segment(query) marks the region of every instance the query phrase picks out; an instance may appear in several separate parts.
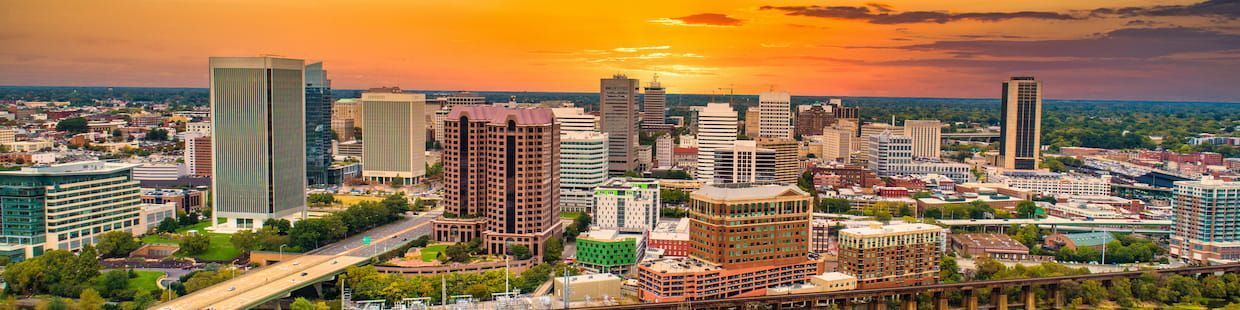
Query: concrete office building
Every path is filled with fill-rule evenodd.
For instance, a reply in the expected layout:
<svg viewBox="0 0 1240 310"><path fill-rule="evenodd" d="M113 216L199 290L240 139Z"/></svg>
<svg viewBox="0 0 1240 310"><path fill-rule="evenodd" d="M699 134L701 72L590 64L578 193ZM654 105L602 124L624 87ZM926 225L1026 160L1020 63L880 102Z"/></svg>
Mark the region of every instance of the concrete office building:
<svg viewBox="0 0 1240 310"><path fill-rule="evenodd" d="M772 149L775 153L775 168L772 181L781 184L795 184L799 175L799 163L798 161L800 146L798 142L792 138L781 138L759 137L756 141L758 148Z"/></svg>
<svg viewBox="0 0 1240 310"><path fill-rule="evenodd" d="M1036 170L1040 159L1042 102L1043 92L1041 82L1031 77L1014 77L1003 83L1000 143L999 151L1002 158L1001 167L1007 169Z"/></svg>
<svg viewBox="0 0 1240 310"><path fill-rule="evenodd" d="M655 166L662 169L665 168L670 168L674 166L673 157L673 153L674 141L670 134L665 134L658 137L656 140L654 151L655 161Z"/></svg>
<svg viewBox="0 0 1240 310"><path fill-rule="evenodd" d="M1208 178L1198 181L1183 181L1175 182L1173 205L1173 232L1170 245L1170 255L1202 264L1222 264L1240 261L1240 221L1235 220L1240 211L1240 182L1229 182Z"/></svg>
<svg viewBox="0 0 1240 310"><path fill-rule="evenodd" d="M868 168L875 172L879 177L888 177L910 175L920 175L935 174L945 176L958 183L972 182L974 177L968 164L921 161L914 160L912 153L912 139L902 135L896 135L886 131L879 134L871 136L868 145Z"/></svg>
<svg viewBox="0 0 1240 310"><path fill-rule="evenodd" d="M607 180L607 135L593 131L585 131L569 132L561 131L561 145L559 153L561 189L560 194L560 209L564 212L584 212L588 214L594 212L594 189Z"/></svg>
<svg viewBox="0 0 1240 310"><path fill-rule="evenodd" d="M553 108L551 109L555 117L556 122L560 125L560 130L562 133L571 132L599 132L598 122L600 117L585 113L583 108L575 107L569 107L567 108Z"/></svg>
<svg viewBox="0 0 1240 310"><path fill-rule="evenodd" d="M638 144L638 112L637 97L639 89L639 81L619 74L609 79L600 79L600 98L601 132L609 134L609 175L621 175L628 171L636 170L637 162L635 148Z"/></svg>
<svg viewBox="0 0 1240 310"><path fill-rule="evenodd" d="M362 107L360 101L356 98L347 98L341 99L335 101L332 106L332 119L350 119L354 120L354 125L358 128L363 128L363 124L361 118Z"/></svg>
<svg viewBox="0 0 1240 310"><path fill-rule="evenodd" d="M714 152L715 156L714 165L713 183L719 184L732 183L772 182L775 176L776 164L776 151L772 149L759 148L754 140L735 141L733 147L717 149Z"/></svg>
<svg viewBox="0 0 1240 310"><path fill-rule="evenodd" d="M596 228L607 230L615 230L623 232L642 232L654 229L657 225L660 215L660 188L657 179L629 178L611 178L594 190L595 204L596 208L592 215Z"/></svg>
<svg viewBox="0 0 1240 310"><path fill-rule="evenodd" d="M732 109L728 103L709 103L699 114L698 151L697 156L696 179L701 181L714 182L714 170L715 150L732 147L737 135L737 116L736 111Z"/></svg>
<svg viewBox="0 0 1240 310"><path fill-rule="evenodd" d="M491 254L504 253L506 242L527 246L536 257L540 257L546 242L561 235L562 229L559 213L560 163L555 153L561 149L558 126L550 109L540 108L515 108L471 105L454 107L445 124L445 137L442 159L444 166L444 216L432 221L434 241L461 242L483 237L483 247Z"/></svg>
<svg viewBox="0 0 1240 310"><path fill-rule="evenodd" d="M398 88L375 88L362 93L361 98L363 119L369 126L362 132L363 136L362 172L363 178L369 181L387 184L393 183L407 185L420 181L426 175L425 140L425 94L404 93Z"/></svg>
<svg viewBox="0 0 1240 310"><path fill-rule="evenodd" d="M855 138L855 129L849 128L841 128L837 126L834 126L823 129L822 140L822 159L826 161L832 161L847 162L852 153Z"/></svg>
<svg viewBox="0 0 1240 310"><path fill-rule="evenodd" d="M904 124L904 135L911 138L912 146L912 154L915 158L932 159L936 159L940 158L941 148L941 139L942 123L937 120L907 120Z"/></svg>
<svg viewBox="0 0 1240 310"><path fill-rule="evenodd" d="M666 96L666 90L661 85L656 76L654 80L645 89L643 100L643 117L642 122L643 128L657 129L667 127L665 118Z"/></svg>
<svg viewBox="0 0 1240 310"><path fill-rule="evenodd" d="M823 262L808 259L809 234L812 206L810 195L793 186L744 184L708 185L690 194L690 257L661 259L643 262L638 265L639 299L648 302L664 302L715 299L765 295L769 287L803 283L825 271Z"/></svg>
<svg viewBox="0 0 1240 310"><path fill-rule="evenodd" d="M939 261L945 247L945 230L937 225L919 224L874 225L870 227L842 229L839 234L839 263L838 270L842 273L857 277L858 289L867 289L927 285L937 284L939 276Z"/></svg>
<svg viewBox="0 0 1240 310"><path fill-rule="evenodd" d="M331 121L331 130L336 136L338 142L346 142L355 140L356 132L355 119L337 119L333 118Z"/></svg>
<svg viewBox="0 0 1240 310"><path fill-rule="evenodd" d="M895 126L885 123L867 123L860 126L859 129L858 139L853 139L853 150L858 152L858 158L863 161L869 161L869 153L866 151L870 149L870 138L883 132L888 131L897 134L902 133L904 129L900 126ZM847 122L841 122L841 125L847 125ZM851 128L842 126L841 128Z"/></svg>
<svg viewBox="0 0 1240 310"><path fill-rule="evenodd" d="M791 112L791 105L790 94L785 92L763 92L759 94L759 107L760 111L759 124L759 131L758 135L750 135L754 137L793 138L793 115Z"/></svg>
<svg viewBox="0 0 1240 310"><path fill-rule="evenodd" d="M139 213L141 206L139 182L131 177L133 164L110 163L99 161L86 161L47 166L25 167L16 171L0 171L0 208L4 220L0 227L0 254L16 261L37 256L48 250L77 250L86 245L96 243L100 234L115 230L123 230L138 234L146 232L139 227Z"/></svg>
<svg viewBox="0 0 1240 310"><path fill-rule="evenodd" d="M332 137L331 127L332 115L332 99L331 84L321 62L317 62L305 66L304 72L305 88L305 109L306 171L308 184L328 184L328 171L332 163L331 141Z"/></svg>
<svg viewBox="0 0 1240 310"><path fill-rule="evenodd" d="M304 64L302 60L271 57L210 57L210 96L213 134L212 147L212 174L213 230L224 232L260 228L265 220L277 218L301 219L305 217L306 159L305 148L305 101Z"/></svg>

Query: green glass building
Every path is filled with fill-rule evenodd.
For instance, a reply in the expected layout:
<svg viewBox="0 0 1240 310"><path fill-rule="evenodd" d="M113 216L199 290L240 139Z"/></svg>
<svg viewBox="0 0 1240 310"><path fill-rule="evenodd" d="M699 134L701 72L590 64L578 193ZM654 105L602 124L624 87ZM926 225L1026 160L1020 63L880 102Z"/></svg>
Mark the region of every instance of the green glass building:
<svg viewBox="0 0 1240 310"><path fill-rule="evenodd" d="M631 272L635 264L640 261L645 251L645 244L643 236L639 234L621 234L614 230L595 230L576 239L576 263L582 268L592 272L601 273L610 273L623 276Z"/></svg>
<svg viewBox="0 0 1240 310"><path fill-rule="evenodd" d="M139 214L141 206L139 182L132 178L132 164L109 163L98 161L86 161L48 166L27 167L17 171L0 171L0 254L18 261L39 255L49 249L76 250L87 244L95 243L99 234L114 230L135 230L139 224Z"/></svg>

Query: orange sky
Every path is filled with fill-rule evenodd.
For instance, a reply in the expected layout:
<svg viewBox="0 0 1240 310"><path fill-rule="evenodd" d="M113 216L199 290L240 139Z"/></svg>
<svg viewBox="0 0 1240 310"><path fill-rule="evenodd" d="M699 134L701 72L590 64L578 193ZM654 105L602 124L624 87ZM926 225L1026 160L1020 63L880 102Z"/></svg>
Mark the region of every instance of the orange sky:
<svg viewBox="0 0 1240 310"><path fill-rule="evenodd" d="M335 88L362 88L385 85L410 89L564 91L597 91L598 79L618 72L647 81L656 73L672 93L709 93L731 86L739 93L753 93L773 88L803 95L946 97L996 97L1000 82L1010 75L1033 74L1044 80L1050 98L1205 100L1240 101L1240 12L1235 1L1001 1L967 0L909 1L539 1L156 1L122 0L118 1L7 1L0 12L0 85L131 86L206 87L207 57L268 54L324 61Z"/></svg>

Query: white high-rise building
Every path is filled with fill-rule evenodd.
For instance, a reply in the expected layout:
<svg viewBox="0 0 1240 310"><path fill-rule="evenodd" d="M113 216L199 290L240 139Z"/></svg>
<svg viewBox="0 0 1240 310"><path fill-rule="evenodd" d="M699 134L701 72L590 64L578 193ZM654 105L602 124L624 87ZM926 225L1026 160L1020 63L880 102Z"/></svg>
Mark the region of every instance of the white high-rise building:
<svg viewBox="0 0 1240 310"><path fill-rule="evenodd" d="M596 209L592 217L596 228L606 230L616 230L626 232L642 232L654 229L657 225L660 215L660 189L658 180L637 178L611 178L595 190Z"/></svg>
<svg viewBox="0 0 1240 310"><path fill-rule="evenodd" d="M697 180L713 182L714 178L714 170L715 150L732 147L737 137L737 126L738 116L736 111L727 103L708 103L706 107L699 112L698 149L696 175Z"/></svg>
<svg viewBox="0 0 1240 310"><path fill-rule="evenodd" d="M674 141L670 134L665 134L658 137L655 144L655 163L658 168L671 168L673 166L673 149Z"/></svg>
<svg viewBox="0 0 1240 310"><path fill-rule="evenodd" d="M567 108L552 108L556 123L560 124L560 130L562 133L567 132L599 132L598 123L599 117L585 113L583 108L575 107L569 107Z"/></svg>
<svg viewBox="0 0 1240 310"><path fill-rule="evenodd" d="M824 128L822 138L822 159L826 161L835 160L842 162L848 162L849 158L852 152L855 138L855 128L842 128L835 126Z"/></svg>
<svg viewBox="0 0 1240 310"><path fill-rule="evenodd" d="M867 153L869 168L881 177L908 175L919 175L936 174L948 177L958 183L972 182L974 177L971 171L971 166L967 164L918 161L913 160L912 149L912 139L906 136L893 134L889 131L885 131L879 134L870 136Z"/></svg>
<svg viewBox="0 0 1240 310"><path fill-rule="evenodd" d="M305 190L307 183L306 173L304 60L272 57L210 57L209 62L212 141L212 160L213 230L224 232L260 228L265 220L278 218L304 219L306 213Z"/></svg>
<svg viewBox="0 0 1240 310"><path fill-rule="evenodd" d="M1240 261L1240 231L1240 221L1236 221L1236 214L1240 214L1240 182L1228 182L1207 176L1200 181L1181 181L1175 182L1173 205L1174 217L1173 224L1174 232L1171 237L1169 252L1172 256L1202 264L1225 264Z"/></svg>
<svg viewBox="0 0 1240 310"><path fill-rule="evenodd" d="M607 180L607 135L593 131L562 131L560 137L560 149L559 153L560 167L560 206L562 212L592 212L594 203L594 189Z"/></svg>
<svg viewBox="0 0 1240 310"><path fill-rule="evenodd" d="M751 136L760 137L787 138L793 138L793 126L790 97L789 93L783 92L764 92L759 94L759 107L760 111L759 122L759 135L750 134Z"/></svg>
<svg viewBox="0 0 1240 310"><path fill-rule="evenodd" d="M714 183L718 184L731 183L771 182L775 180L776 168L776 150L758 147L756 141L750 140L740 140L735 142L732 148L715 149L714 176Z"/></svg>
<svg viewBox="0 0 1240 310"><path fill-rule="evenodd" d="M942 123L937 120L907 120L904 124L904 135L912 138L912 153L915 158L921 158L936 159L940 158L941 139Z"/></svg>
<svg viewBox="0 0 1240 310"><path fill-rule="evenodd" d="M425 94L405 93L398 88L375 88L362 93L362 118L368 126L363 132L362 174L364 179L385 184L394 183L403 185L414 184L426 175L425 142Z"/></svg>

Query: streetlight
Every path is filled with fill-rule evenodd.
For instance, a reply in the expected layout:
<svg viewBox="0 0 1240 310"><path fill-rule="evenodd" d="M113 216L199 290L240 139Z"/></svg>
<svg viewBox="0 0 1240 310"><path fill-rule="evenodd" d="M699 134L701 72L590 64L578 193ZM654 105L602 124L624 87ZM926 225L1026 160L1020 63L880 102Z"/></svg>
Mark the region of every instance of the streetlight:
<svg viewBox="0 0 1240 310"><path fill-rule="evenodd" d="M281 244L279 247L279 256L281 263L283 260L283 248L287 245L285 244Z"/></svg>
<svg viewBox="0 0 1240 310"><path fill-rule="evenodd" d="M510 255L509 249L511 242L511 238L506 238L504 243L505 261L505 293L511 292L510 283L509 259Z"/></svg>

